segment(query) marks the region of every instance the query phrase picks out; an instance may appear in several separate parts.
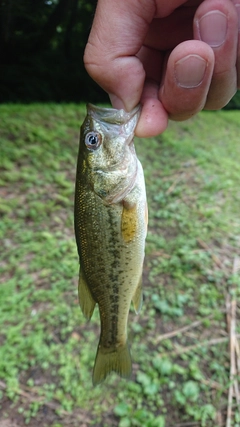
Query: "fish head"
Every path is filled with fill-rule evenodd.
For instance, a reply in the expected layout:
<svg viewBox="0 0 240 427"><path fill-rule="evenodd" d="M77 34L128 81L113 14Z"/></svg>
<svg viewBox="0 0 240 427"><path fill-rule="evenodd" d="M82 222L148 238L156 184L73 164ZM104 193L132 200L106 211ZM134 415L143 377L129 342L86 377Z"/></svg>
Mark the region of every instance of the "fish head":
<svg viewBox="0 0 240 427"><path fill-rule="evenodd" d="M135 128L140 114L140 108L138 107L128 113L122 110L98 107L88 104L87 109L87 116L81 128L80 145L80 155L84 164L85 180L94 192L108 203L116 203L122 200L129 191L133 188L136 177L138 163L133 142Z"/></svg>

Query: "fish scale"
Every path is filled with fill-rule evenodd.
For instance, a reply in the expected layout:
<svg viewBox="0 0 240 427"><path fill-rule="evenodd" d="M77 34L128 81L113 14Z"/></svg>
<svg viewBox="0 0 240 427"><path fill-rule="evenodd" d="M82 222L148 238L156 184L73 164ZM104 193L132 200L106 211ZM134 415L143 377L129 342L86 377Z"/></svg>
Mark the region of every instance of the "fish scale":
<svg viewBox="0 0 240 427"><path fill-rule="evenodd" d="M131 358L127 338L127 325L130 306L132 299L136 312L140 310L142 296L141 281L146 231L147 226L145 185L142 167L136 156L133 144L133 136L139 113L138 108L129 114L121 110L107 109L89 105L87 115L81 129L75 192L75 231L80 263L79 286L79 302L85 317L90 320L96 303L99 308L101 324L101 332L93 374L93 383L97 384L103 381L110 372L114 371L124 377L129 377L131 373Z"/></svg>

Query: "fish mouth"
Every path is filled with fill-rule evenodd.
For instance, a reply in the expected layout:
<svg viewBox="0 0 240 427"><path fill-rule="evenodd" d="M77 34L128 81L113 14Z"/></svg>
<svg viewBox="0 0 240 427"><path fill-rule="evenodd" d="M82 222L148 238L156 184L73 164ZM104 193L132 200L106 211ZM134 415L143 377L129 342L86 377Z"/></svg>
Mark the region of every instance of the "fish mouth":
<svg viewBox="0 0 240 427"><path fill-rule="evenodd" d="M108 134L111 137L118 137L119 133L123 136L128 140L132 140L137 123L140 116L141 109L140 105L136 106L131 112L127 112L122 109L118 110L118 109L99 107L92 104L87 104L87 115L95 122L99 123L104 129L104 133Z"/></svg>
<svg viewBox="0 0 240 427"><path fill-rule="evenodd" d="M136 117L131 126L131 128L136 126L138 120L140 115L141 109L141 108L140 104L135 107L131 112L127 112L123 109L118 109L101 107L88 103L87 106L87 112L90 116L96 120L107 123L112 124L123 125L129 123L127 122L131 122L135 115L135 117ZM130 130L128 130L129 134Z"/></svg>

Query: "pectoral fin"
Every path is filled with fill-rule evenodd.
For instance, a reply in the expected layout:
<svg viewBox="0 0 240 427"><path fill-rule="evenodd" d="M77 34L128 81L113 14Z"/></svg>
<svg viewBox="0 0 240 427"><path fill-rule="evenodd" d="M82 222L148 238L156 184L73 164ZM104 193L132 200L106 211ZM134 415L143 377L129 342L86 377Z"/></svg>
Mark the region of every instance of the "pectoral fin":
<svg viewBox="0 0 240 427"><path fill-rule="evenodd" d="M124 201L123 205L122 218L121 226L122 236L125 242L128 243L132 241L136 234L137 228L137 223L138 219L137 214L137 204L130 205Z"/></svg>
<svg viewBox="0 0 240 427"><path fill-rule="evenodd" d="M87 320L90 320L96 304L91 294L87 284L84 272L82 268L80 268L79 279L78 291L79 299L79 303L82 311Z"/></svg>
<svg viewBox="0 0 240 427"><path fill-rule="evenodd" d="M134 295L132 299L134 307L134 309L137 315L140 312L142 305L143 298L142 293L142 277L141 277L138 284L137 288Z"/></svg>

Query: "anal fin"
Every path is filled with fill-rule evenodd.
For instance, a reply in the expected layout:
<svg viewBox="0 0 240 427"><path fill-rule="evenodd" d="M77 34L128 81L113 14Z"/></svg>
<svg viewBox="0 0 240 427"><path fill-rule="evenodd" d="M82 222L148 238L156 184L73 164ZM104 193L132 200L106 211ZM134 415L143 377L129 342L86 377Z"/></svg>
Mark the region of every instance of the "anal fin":
<svg viewBox="0 0 240 427"><path fill-rule="evenodd" d="M84 272L82 268L80 268L79 279L78 289L79 301L80 306L83 313L87 320L90 320L95 307L96 302L94 300L91 294L87 284Z"/></svg>

